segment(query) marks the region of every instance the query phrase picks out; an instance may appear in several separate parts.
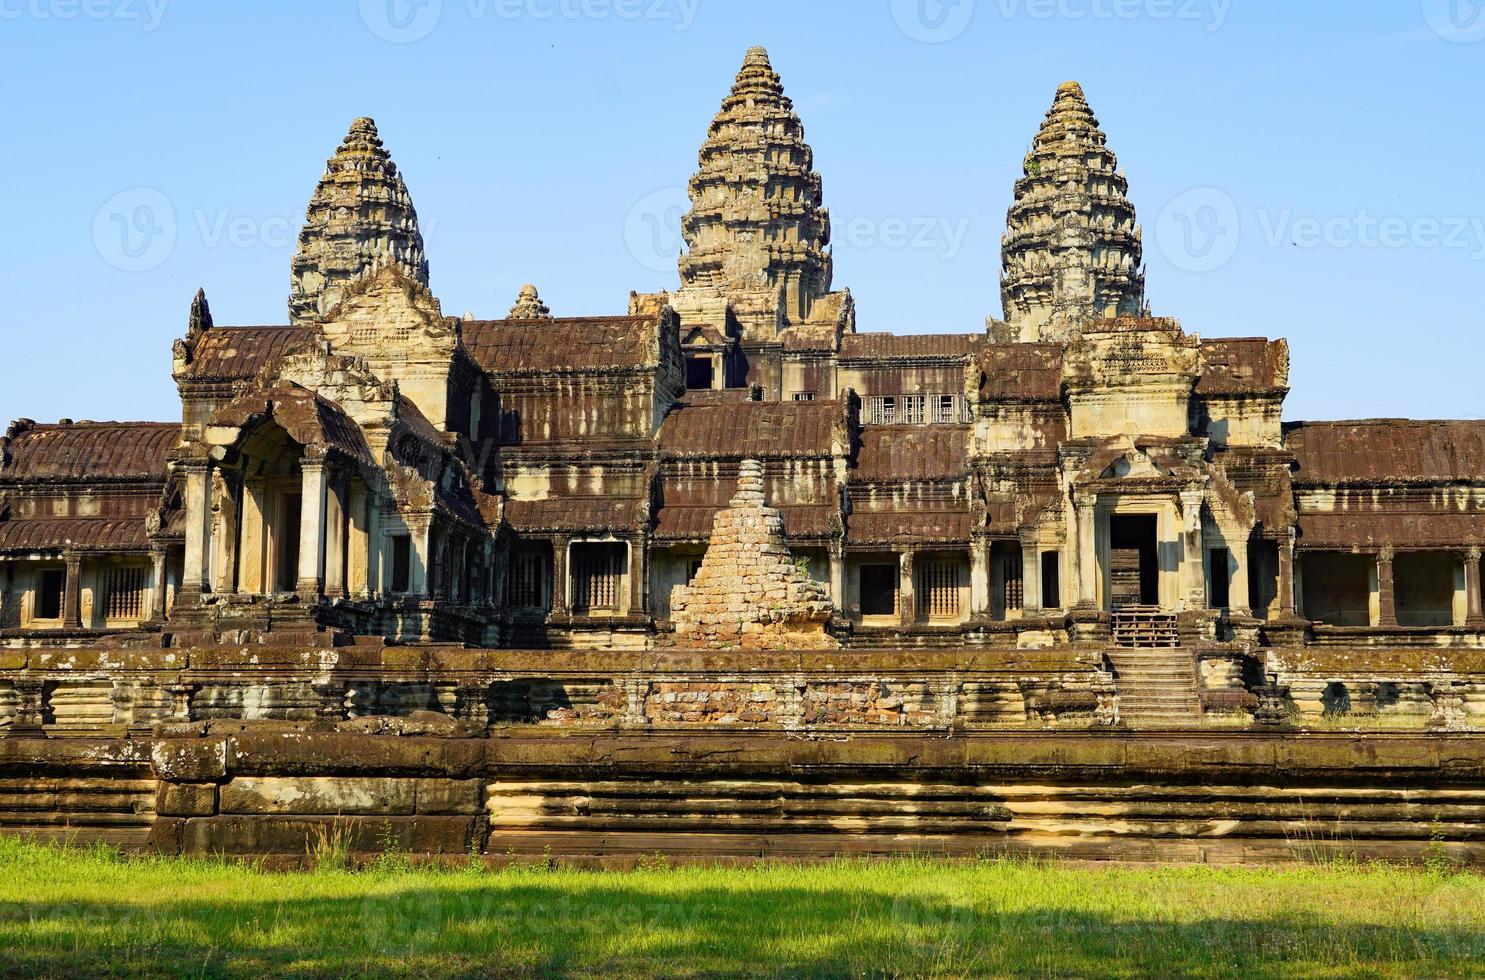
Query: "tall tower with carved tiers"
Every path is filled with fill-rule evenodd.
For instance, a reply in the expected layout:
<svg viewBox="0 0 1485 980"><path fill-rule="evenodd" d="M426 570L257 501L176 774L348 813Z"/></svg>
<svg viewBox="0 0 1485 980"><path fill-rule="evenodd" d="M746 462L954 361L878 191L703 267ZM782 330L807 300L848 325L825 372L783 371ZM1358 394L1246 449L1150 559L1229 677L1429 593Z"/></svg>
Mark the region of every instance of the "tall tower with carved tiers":
<svg viewBox="0 0 1485 980"><path fill-rule="evenodd" d="M1014 340L1063 342L1087 320L1145 313L1145 281L1142 263L1142 233L1127 195L1128 185L1078 82L1062 84L1024 162L1024 175L1017 183L1002 245L1002 304Z"/></svg>
<svg viewBox="0 0 1485 980"><path fill-rule="evenodd" d="M416 214L403 178L385 149L372 118L358 117L328 163L311 199L291 269L290 317L293 324L310 323L332 310L343 298L345 289L373 268L394 264L423 286L428 285L428 265Z"/></svg>
<svg viewBox="0 0 1485 980"><path fill-rule="evenodd" d="M829 293L832 275L829 212L822 207L822 181L813 168L813 150L804 140L803 126L762 46L750 49L731 89L712 123L699 155L700 169L689 181L690 210L683 220L682 233L688 250L678 262L682 288L675 304L688 318L720 323L729 308L746 340L771 341L783 329L808 320L814 303Z"/></svg>

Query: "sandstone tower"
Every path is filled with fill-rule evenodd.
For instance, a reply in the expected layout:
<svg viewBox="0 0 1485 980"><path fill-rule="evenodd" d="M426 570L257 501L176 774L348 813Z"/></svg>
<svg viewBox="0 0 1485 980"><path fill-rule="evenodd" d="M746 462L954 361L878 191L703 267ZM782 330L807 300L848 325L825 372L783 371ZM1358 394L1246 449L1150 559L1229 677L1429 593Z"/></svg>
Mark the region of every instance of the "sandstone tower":
<svg viewBox="0 0 1485 980"><path fill-rule="evenodd" d="M362 116L353 122L346 137L330 159L310 201L296 254L291 263L290 319L293 324L312 323L342 300L346 288L374 266L396 264L421 285L428 285L428 266L416 215L405 182L382 143L373 120Z"/></svg>
<svg viewBox="0 0 1485 980"><path fill-rule="evenodd" d="M1062 342L1085 320L1144 313L1145 305L1141 231L1127 193L1128 185L1078 82L1063 83L1024 163L1024 176L1017 182L1003 240L1002 303L1012 340Z"/></svg>
<svg viewBox="0 0 1485 980"><path fill-rule="evenodd" d="M750 49L700 151L700 168L688 183L692 210L683 218L682 232L688 251L678 262L682 288L675 304L684 317L721 325L729 305L747 340L770 341L780 330L809 319L813 305L829 293L832 275L829 214L822 206L822 184L799 118L762 46Z"/></svg>

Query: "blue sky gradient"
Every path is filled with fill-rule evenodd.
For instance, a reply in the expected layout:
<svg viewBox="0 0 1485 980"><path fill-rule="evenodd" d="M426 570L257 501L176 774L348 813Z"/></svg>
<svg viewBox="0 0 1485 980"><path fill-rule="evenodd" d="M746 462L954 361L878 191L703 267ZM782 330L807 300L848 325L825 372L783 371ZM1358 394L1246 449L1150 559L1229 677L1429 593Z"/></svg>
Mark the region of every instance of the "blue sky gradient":
<svg viewBox="0 0 1485 980"><path fill-rule="evenodd" d="M433 287L447 313L504 316L522 282L535 282L556 315L623 313L629 291L672 287L682 193L710 120L750 44L765 44L806 126L835 226L836 286L853 290L863 331L971 332L998 310L999 241L1021 159L1060 81L1080 80L1124 167L1144 227L1151 306L1204 336L1285 336L1294 348L1288 418L1479 417L1485 274L1485 130L1480 121L1485 9L1474 0L1260 2L1256 0L520 0L253 0L0 0L6 275L0 279L0 417L170 419L179 415L168 363L196 287L205 287L218 324L283 324L293 243L322 166L356 115L371 115L408 182L426 238Z"/></svg>

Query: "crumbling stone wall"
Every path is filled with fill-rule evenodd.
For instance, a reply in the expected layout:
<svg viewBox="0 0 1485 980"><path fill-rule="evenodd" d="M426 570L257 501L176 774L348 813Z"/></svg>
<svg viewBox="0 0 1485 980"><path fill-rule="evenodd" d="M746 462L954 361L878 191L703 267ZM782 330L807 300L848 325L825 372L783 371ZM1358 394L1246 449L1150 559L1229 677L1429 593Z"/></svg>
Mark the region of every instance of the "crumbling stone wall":
<svg viewBox="0 0 1485 980"><path fill-rule="evenodd" d="M671 607L678 645L728 649L835 649L839 644L826 630L835 610L827 590L796 565L786 542L782 514L764 501L762 463L747 459L741 464L737 490L728 508L717 513L708 550L698 573L690 586L676 586L672 593Z"/></svg>

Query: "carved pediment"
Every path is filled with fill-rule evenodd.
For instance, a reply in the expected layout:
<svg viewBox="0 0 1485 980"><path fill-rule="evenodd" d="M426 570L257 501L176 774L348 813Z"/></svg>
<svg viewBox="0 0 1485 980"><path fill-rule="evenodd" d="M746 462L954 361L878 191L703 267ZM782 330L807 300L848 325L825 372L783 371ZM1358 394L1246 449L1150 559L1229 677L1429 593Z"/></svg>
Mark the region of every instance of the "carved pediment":
<svg viewBox="0 0 1485 980"><path fill-rule="evenodd" d="M322 321L321 330L335 353L369 356L376 360L404 356L414 360L451 357L457 344L457 326L442 315L439 302L425 286L408 276L400 266L390 264L371 272L350 287L341 301Z"/></svg>

